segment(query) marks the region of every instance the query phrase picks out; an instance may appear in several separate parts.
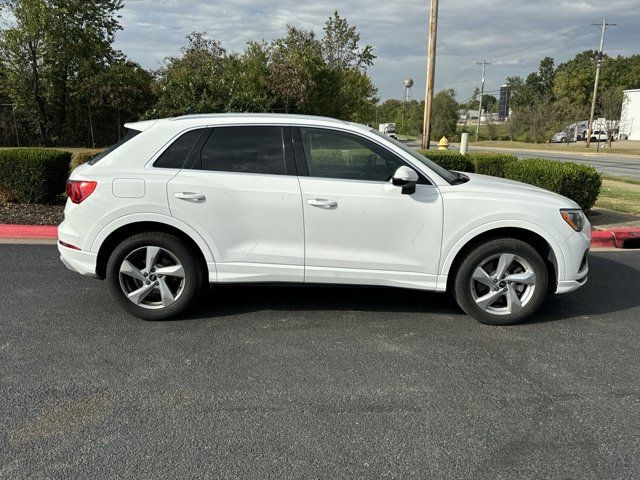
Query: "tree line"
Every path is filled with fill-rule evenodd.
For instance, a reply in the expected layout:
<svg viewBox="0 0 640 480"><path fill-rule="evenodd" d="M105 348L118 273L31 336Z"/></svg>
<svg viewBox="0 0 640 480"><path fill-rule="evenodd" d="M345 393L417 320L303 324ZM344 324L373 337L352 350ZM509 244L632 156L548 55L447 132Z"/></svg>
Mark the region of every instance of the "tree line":
<svg viewBox="0 0 640 480"><path fill-rule="evenodd" d="M0 141L13 138L13 130L20 128L22 144L54 146L87 144L87 125L97 147L112 143L122 134L121 124L127 121L199 113L234 112L280 112L325 115L352 121L365 122L371 117L377 103L377 91L367 73L375 58L372 46L361 44L358 30L336 11L327 19L322 34L288 25L284 36L270 41L250 41L242 52L230 52L217 40L197 31L188 35L179 56L166 58L160 69L148 71L113 47L114 36L121 28L118 13L123 6L123 0L4 0L0 10L9 20L0 33L0 104L12 105L16 110L0 109Z"/></svg>
<svg viewBox="0 0 640 480"><path fill-rule="evenodd" d="M595 50L587 50L577 54L574 58L557 66L553 58L547 57L541 60L537 71L529 74L526 78L518 77L508 77L507 82L510 93L510 101L513 113L508 124L508 134L510 138L538 142L547 141L553 133L567 130L568 125L589 119L596 63L600 54ZM623 98L623 90L640 87L640 55L610 57L603 54L602 67L595 111L595 118L602 117L608 120L607 130L612 130L621 113Z"/></svg>
<svg viewBox="0 0 640 480"><path fill-rule="evenodd" d="M552 57L545 57L540 61L538 70L524 77L516 76L507 78L512 114L504 125L499 125L489 117L481 132L481 139L515 140L529 142L547 142L554 133L565 131L569 139L568 125L589 119L596 63L598 59L598 51L586 50L575 55L573 59L557 65ZM623 99L623 90L640 88L640 55L610 57L604 54L595 113L596 118L603 117L608 120L605 126L608 130L613 130L615 123L620 117ZM460 124L458 112L463 111L477 112L479 92L477 88L467 101L458 102L454 91L450 89L443 90L436 94L432 108L432 140L437 140L443 136L456 141L463 131L476 131L471 125ZM397 99L388 99L377 107L375 120L381 122L397 122L399 134L419 136L422 130L422 115L424 103L415 101L403 102ZM485 111L495 113L498 108L498 99L492 95L484 94L482 104Z"/></svg>

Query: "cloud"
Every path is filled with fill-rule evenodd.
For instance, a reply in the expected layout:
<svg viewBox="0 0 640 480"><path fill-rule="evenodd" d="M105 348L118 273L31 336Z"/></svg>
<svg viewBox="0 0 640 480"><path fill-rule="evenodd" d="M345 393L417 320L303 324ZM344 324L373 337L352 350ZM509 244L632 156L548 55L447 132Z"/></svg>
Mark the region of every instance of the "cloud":
<svg viewBox="0 0 640 480"><path fill-rule="evenodd" d="M187 34L193 31L206 31L209 36L220 41L228 51L241 51L249 40L270 40L283 34L287 24L313 30L320 36L327 17L336 9L353 24L357 26L363 44L372 44L378 57L370 73L382 99L402 96L402 80L408 76L415 79L414 97L423 98L426 62L428 10L428 0L403 0L395 2L373 2L369 0L344 0L340 2L304 2L289 0L235 0L231 2L214 2L202 0L127 0L121 13L124 30L116 36L116 47L147 68L157 68L165 57L178 54ZM598 48L599 30L589 24L599 21L605 14L616 14L609 19L619 25L607 31L605 50L611 55L640 53L640 2L636 0L615 0L604 3L594 0L441 0L439 10L436 88L454 88L461 100L468 97L480 80L480 67L475 63L484 59L493 63L487 69L487 91L497 90L508 76L519 75L524 76L536 69L539 60L545 56L553 56L558 63L567 60L581 50Z"/></svg>

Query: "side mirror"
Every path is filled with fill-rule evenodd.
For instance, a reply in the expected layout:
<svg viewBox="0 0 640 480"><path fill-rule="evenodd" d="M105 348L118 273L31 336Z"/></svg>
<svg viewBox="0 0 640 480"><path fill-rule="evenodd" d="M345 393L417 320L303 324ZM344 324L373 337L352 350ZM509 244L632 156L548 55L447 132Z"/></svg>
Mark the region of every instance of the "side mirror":
<svg viewBox="0 0 640 480"><path fill-rule="evenodd" d="M416 189L416 185L419 180L419 177L416 171L406 166L400 166L395 172L392 178L392 182L394 186L402 187L402 194L413 194Z"/></svg>

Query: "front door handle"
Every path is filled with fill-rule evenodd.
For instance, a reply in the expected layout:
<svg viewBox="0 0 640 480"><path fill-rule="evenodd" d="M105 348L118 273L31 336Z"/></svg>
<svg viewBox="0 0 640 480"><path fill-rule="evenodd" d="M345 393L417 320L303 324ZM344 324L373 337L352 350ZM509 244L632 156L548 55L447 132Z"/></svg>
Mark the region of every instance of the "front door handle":
<svg viewBox="0 0 640 480"><path fill-rule="evenodd" d="M195 203L203 203L206 199L205 195L199 193L189 192L177 192L173 194L175 198Z"/></svg>
<svg viewBox="0 0 640 480"><path fill-rule="evenodd" d="M308 199L307 202L309 205L314 206L325 209L329 209L336 208L338 204L336 201L324 199Z"/></svg>

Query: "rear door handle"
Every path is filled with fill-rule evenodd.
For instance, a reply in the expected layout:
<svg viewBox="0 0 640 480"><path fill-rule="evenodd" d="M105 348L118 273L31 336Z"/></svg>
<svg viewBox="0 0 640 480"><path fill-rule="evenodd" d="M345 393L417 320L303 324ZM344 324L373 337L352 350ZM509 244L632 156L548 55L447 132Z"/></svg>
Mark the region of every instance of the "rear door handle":
<svg viewBox="0 0 640 480"><path fill-rule="evenodd" d="M203 203L206 199L205 195L203 194L191 192L177 192L173 194L175 198L195 203Z"/></svg>
<svg viewBox="0 0 640 480"><path fill-rule="evenodd" d="M336 201L324 199L308 199L307 202L309 205L314 206L325 209L329 209L336 208L338 204Z"/></svg>

